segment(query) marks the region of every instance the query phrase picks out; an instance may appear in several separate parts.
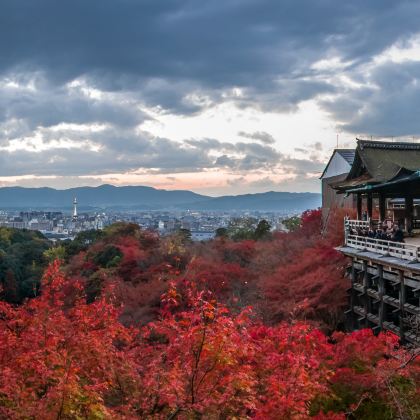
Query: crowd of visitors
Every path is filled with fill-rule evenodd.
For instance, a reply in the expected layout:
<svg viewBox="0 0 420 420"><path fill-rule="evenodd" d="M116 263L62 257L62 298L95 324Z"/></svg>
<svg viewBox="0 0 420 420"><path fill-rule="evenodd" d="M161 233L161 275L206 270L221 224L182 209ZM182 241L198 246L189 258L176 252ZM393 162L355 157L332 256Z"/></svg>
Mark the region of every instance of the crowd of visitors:
<svg viewBox="0 0 420 420"><path fill-rule="evenodd" d="M351 228L350 233L354 235L362 236L377 239L393 241L403 243L404 241L404 233L397 222L391 223L385 220L379 227L375 229L371 223L369 228L365 228L361 227L357 228Z"/></svg>

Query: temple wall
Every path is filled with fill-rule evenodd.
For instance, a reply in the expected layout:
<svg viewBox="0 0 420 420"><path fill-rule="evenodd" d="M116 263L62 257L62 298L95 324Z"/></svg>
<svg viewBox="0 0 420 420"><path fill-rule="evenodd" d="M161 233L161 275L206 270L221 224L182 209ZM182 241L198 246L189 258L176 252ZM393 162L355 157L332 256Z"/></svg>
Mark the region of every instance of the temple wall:
<svg viewBox="0 0 420 420"><path fill-rule="evenodd" d="M345 194L337 194L335 190L331 186L332 183L338 182L344 180L348 174L342 174L333 177L327 178L322 178L322 211L323 219L325 222L331 209L338 208L352 209L356 209L356 198L353 194L345 198Z"/></svg>

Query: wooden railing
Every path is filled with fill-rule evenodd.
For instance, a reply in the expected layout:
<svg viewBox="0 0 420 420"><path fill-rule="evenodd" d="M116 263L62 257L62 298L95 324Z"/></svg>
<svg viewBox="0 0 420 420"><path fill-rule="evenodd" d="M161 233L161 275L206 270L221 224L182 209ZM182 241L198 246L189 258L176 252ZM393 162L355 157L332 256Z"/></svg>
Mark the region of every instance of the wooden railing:
<svg viewBox="0 0 420 420"><path fill-rule="evenodd" d="M420 258L420 247L415 245L388 240L378 239L360 235L351 232L369 229L370 224L374 221L369 221L345 219L345 242L346 246L366 251L377 253L386 256L390 256L413 262L417 262Z"/></svg>
<svg viewBox="0 0 420 420"><path fill-rule="evenodd" d="M419 258L419 246L407 244L388 240L377 239L368 237L350 234L347 234L345 241L347 246L365 251L369 251L383 255L399 258L410 261L417 261Z"/></svg>
<svg viewBox="0 0 420 420"><path fill-rule="evenodd" d="M345 229L354 229L363 228L361 229L369 228L370 222L369 224L369 220L354 220L345 218L344 221L345 225Z"/></svg>

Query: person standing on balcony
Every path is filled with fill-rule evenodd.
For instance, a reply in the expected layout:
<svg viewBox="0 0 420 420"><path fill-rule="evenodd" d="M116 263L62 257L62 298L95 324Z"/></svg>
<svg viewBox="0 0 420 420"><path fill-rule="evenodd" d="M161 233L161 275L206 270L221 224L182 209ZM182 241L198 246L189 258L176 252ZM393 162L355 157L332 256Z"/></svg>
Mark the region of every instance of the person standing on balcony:
<svg viewBox="0 0 420 420"><path fill-rule="evenodd" d="M402 230L396 222L393 227L392 239L393 241L403 243L404 241L404 234Z"/></svg>
<svg viewBox="0 0 420 420"><path fill-rule="evenodd" d="M385 232L384 228L378 228L375 235L375 239L386 240L390 239L389 238L387 235L386 230Z"/></svg>

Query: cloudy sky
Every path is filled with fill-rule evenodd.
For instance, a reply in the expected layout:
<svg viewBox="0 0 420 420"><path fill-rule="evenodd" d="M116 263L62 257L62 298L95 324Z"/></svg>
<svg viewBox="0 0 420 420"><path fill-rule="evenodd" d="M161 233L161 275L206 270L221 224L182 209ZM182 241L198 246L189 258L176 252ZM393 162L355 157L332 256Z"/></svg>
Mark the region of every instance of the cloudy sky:
<svg viewBox="0 0 420 420"><path fill-rule="evenodd" d="M59 188L107 183L118 185L138 184L170 189L187 189L212 195L267 191L319 191L318 177L338 139L340 147L353 147L355 136L407 136L415 141L420 135L420 1L354 0L348 2L331 0L1 0L0 5L0 185L51 186Z"/></svg>

